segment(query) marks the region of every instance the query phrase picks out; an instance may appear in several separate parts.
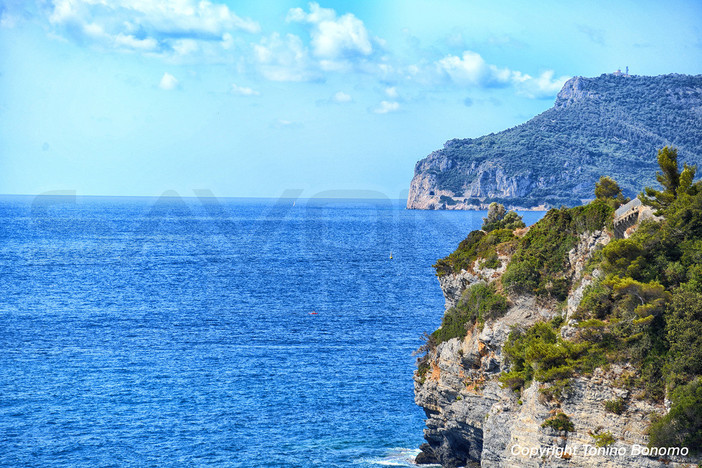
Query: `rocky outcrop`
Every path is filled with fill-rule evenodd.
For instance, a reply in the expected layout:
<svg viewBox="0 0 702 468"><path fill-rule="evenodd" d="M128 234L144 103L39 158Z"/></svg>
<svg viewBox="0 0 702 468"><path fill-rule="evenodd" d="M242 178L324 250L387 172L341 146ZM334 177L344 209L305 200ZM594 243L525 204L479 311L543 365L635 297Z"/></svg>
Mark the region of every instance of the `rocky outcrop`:
<svg viewBox="0 0 702 468"><path fill-rule="evenodd" d="M468 270L462 270L455 274L440 276L438 278L445 300L445 306L446 310L454 307L467 287L479 281L490 283L500 278L506 269L510 256L503 253L498 253L498 258L499 266L496 268L488 268L481 266L482 259L476 259ZM525 233L528 229L522 229Z"/></svg>
<svg viewBox="0 0 702 468"><path fill-rule="evenodd" d="M564 108L568 106L576 104L585 100L593 100L599 98L600 94L596 91L589 88L586 78L580 77L574 77L566 82L561 90L557 95L556 101L554 105L555 108Z"/></svg>
<svg viewBox="0 0 702 468"><path fill-rule="evenodd" d="M407 206L408 209L482 210L487 208L492 198L514 198L525 197L535 187L545 188L556 180L551 178L535 180L530 172L514 175L507 174L502 167L488 161L478 164L472 164L469 170L472 175L461 187L459 196L455 191L443 188L435 174L453 170L460 171L456 162L447 157L443 151L433 153L425 159L417 163L415 170L415 175L410 184ZM543 204L528 206L521 206L513 202L506 205L511 209L528 210L544 210L549 205ZM452 146L450 141L445 147Z"/></svg>
<svg viewBox="0 0 702 468"><path fill-rule="evenodd" d="M634 369L627 365L612 365L605 369L597 369L592 375L575 377L559 402L550 400L540 391L545 385L535 381L519 395L498 383L499 374L507 367L501 350L514 326L524 328L563 314L568 324L560 330L566 338L576 332L575 323L570 317L582 298L583 292L599 273L584 274L584 267L596 248L609 242L611 235L602 231L583 234L568 256L569 266L564 273L574 281L564 309L555 303L538 300L531 296L512 296L507 314L493 321L487 321L482 329L475 324L463 339L455 338L437 345L425 358L429 368L423 375L415 374L415 400L426 412L425 442L417 459L417 463L438 463L445 467L473 466L500 467L588 467L592 466L613 467L631 466L636 467L689 466L690 460L679 456L651 457L638 453L647 443L646 432L652 413L665 414L666 407L641 399L616 383L633 375ZM481 269L477 260L469 270L441 277L440 283L446 299L447 310L455 305L466 288L478 281L495 281L503 273L509 258L501 257L501 267L493 270ZM558 431L541 425L559 411L565 413L573 424L573 432ZM607 447L596 447L594 436L598 430L611 432L615 442ZM625 404L621 414L606 413L605 402L620 399Z"/></svg>

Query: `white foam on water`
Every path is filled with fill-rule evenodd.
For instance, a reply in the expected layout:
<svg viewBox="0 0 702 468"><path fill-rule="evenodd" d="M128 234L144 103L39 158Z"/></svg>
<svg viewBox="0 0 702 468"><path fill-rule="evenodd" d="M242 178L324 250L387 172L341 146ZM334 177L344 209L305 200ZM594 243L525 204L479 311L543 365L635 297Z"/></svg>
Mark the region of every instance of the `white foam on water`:
<svg viewBox="0 0 702 468"><path fill-rule="evenodd" d="M414 467L418 466L414 462L416 456L420 453L420 449L398 448L392 448L385 457L367 458L359 460L356 463L377 466L397 466ZM422 465L425 466L440 466L438 465Z"/></svg>

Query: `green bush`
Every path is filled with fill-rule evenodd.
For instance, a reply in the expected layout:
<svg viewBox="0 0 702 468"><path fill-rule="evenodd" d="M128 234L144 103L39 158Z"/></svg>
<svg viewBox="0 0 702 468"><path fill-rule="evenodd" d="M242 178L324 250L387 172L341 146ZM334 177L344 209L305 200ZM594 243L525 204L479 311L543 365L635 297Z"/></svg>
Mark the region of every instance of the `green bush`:
<svg viewBox="0 0 702 468"><path fill-rule="evenodd" d="M702 380L698 379L688 384L679 387L673 391L671 395L672 407L668 414L658 420L654 421L649 431L650 437L649 447L687 447L693 452L702 452Z"/></svg>
<svg viewBox="0 0 702 468"><path fill-rule="evenodd" d="M422 384L426 381L426 376L430 368L430 366L429 362L425 361L418 363L417 375L419 378L419 383Z"/></svg>
<svg viewBox="0 0 702 468"><path fill-rule="evenodd" d="M481 282L471 286L464 291L456 306L448 310L443 317L441 327L432 334L438 344L453 338L462 338L467 334L467 330L476 323L482 325L487 320L492 320L498 318L504 314L508 308L507 301L505 297L497 293L494 287Z"/></svg>
<svg viewBox="0 0 702 468"><path fill-rule="evenodd" d="M577 326L582 330L579 335L581 342L589 344L590 352L597 351L614 361L628 361L638 366L641 371L639 382L651 398L661 399L665 390L661 371L667 345L663 336L665 324L663 316L671 296L659 282L642 283L629 277L610 276L587 287L575 317L582 321Z"/></svg>
<svg viewBox="0 0 702 468"><path fill-rule="evenodd" d="M596 200L587 205L566 209L551 209L543 219L533 226L519 242L517 249L502 279L503 285L511 292L541 295L549 295L559 300L564 300L570 288L570 278L564 276L567 267L568 253L577 243L580 234L602 229L611 221L613 210L604 200Z"/></svg>
<svg viewBox="0 0 702 468"><path fill-rule="evenodd" d="M495 269L499 268L501 266L501 262L496 252L492 254L487 258L485 260L481 265L482 268Z"/></svg>
<svg viewBox="0 0 702 468"><path fill-rule="evenodd" d="M506 212L505 207L501 204L494 202L489 205L488 210L487 217L483 219L483 223L482 230L488 232L499 229L506 229L512 231L516 229L525 227L522 217L513 211Z"/></svg>
<svg viewBox="0 0 702 468"><path fill-rule="evenodd" d="M696 376L702 375L702 294L692 291L678 289L673 293L671 302L668 308L665 328L669 349L666 360L666 374L670 383L676 385L688 382Z"/></svg>
<svg viewBox="0 0 702 468"><path fill-rule="evenodd" d="M503 347L503 352L510 366L509 372L504 372L500 378L501 382L513 390L517 390L535 380L542 382L560 382L558 390L553 392L551 396L558 396L565 386L565 382L561 382L568 379L587 362L587 348L581 344L575 343L561 339L553 328L541 321L524 331L515 330L511 332Z"/></svg>
<svg viewBox="0 0 702 468"><path fill-rule="evenodd" d="M615 442L615 439L610 431L601 432L597 430L593 432L590 432L590 436L594 439L595 447L607 447L611 445Z"/></svg>
<svg viewBox="0 0 702 468"><path fill-rule="evenodd" d="M438 276L460 272L462 270L469 270L476 259L480 258L489 259L497 256L497 250L516 240L511 230L499 229L487 234L481 231L473 231L461 242L456 250L447 257L438 260L434 266Z"/></svg>
<svg viewBox="0 0 702 468"><path fill-rule="evenodd" d="M618 399L606 401L605 404L605 411L611 413L615 414L620 415L624 412L625 406L625 402L622 398L618 398Z"/></svg>
<svg viewBox="0 0 702 468"><path fill-rule="evenodd" d="M541 428L550 428L554 429L558 431L573 432L574 430L574 426L572 422L568 416L565 413L561 412L543 422Z"/></svg>

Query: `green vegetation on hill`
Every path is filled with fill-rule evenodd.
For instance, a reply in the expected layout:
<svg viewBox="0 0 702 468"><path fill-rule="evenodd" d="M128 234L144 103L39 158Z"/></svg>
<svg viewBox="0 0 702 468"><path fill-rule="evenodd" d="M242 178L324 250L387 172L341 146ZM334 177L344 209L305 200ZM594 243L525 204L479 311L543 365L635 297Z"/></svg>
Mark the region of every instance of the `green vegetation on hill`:
<svg viewBox="0 0 702 468"><path fill-rule="evenodd" d="M545 203L555 206L575 206L590 197L591 186L605 173L618 181L625 195L632 196L644 185L653 185L656 162L653 157L657 149L670 143L678 147L682 159L690 163L702 163L702 123L698 110L702 104L702 75L692 76L672 74L652 77L603 75L596 78L575 77L565 85L553 107L523 124L507 130L473 139L454 139L415 165L415 175L430 174L436 186L431 189L452 192L452 199L481 197L486 202L495 201L512 206L533 206ZM513 181L517 186L508 193L497 181L499 173L502 180ZM478 180L471 190L466 189Z"/></svg>
<svg viewBox="0 0 702 468"><path fill-rule="evenodd" d="M488 232L500 229L506 229L512 231L519 228L523 228L526 226L521 217L515 211L506 211L504 205L494 202L489 205L488 210L487 217L483 219L484 222L481 230Z"/></svg>
<svg viewBox="0 0 702 468"><path fill-rule="evenodd" d="M614 210L605 200L597 199L590 204L573 208L552 209L539 222L534 225L520 241L502 279L503 285L510 292L552 296L560 300L565 299L572 282L566 273L568 253L577 243L580 234L603 229L611 218Z"/></svg>
<svg viewBox="0 0 702 468"><path fill-rule="evenodd" d="M698 379L675 389L671 395L672 406L670 412L661 418L655 418L650 428L650 447L688 447L692 453L702 453L702 380Z"/></svg>
<svg viewBox="0 0 702 468"><path fill-rule="evenodd" d="M702 182L693 182L696 167L678 166L676 149L666 147L659 151L658 158L661 171L657 176L663 190L646 189L641 201L655 208L661 217L643 221L629 238L612 240L593 255L587 268L602 273L587 287L574 315L576 332L573 338L561 338L564 317L511 332L502 350L509 368L501 374L500 382L518 392L533 381L545 383L541 391L547 398L558 400L567 395L572 377L589 374L597 368L619 362L634 366L635 372L622 374L616 385L631 389L637 397L660 401L667 394L672 402L671 411L663 417L654 418L650 430L651 446L673 446L702 447ZM477 283L466 290L458 304L447 312L440 328L430 336L432 345L456 337L463 337L473 324L500 317L507 311L507 299L501 292L536 295L563 301L573 285L567 273L568 254L583 233L612 228L613 210L625 201L616 181L603 177L596 186L596 199L587 205L573 208L552 209L521 238L508 229L471 232L456 251L435 264L438 276L470 268L479 257L486 262L500 251L511 251L512 258L501 279L501 285ZM629 401L618 399L603 403L607 412L620 414L626 410ZM566 417L550 419L546 427L569 431ZM609 433L593 433L593 437L604 446L613 442Z"/></svg>
<svg viewBox="0 0 702 468"><path fill-rule="evenodd" d="M526 227L521 217L513 211L506 212L503 205L492 203L489 208L487 216L484 221L481 231L473 231L461 242L456 250L447 257L437 261L434 267L439 277L464 270L470 270L474 262L479 258L485 260L478 266L485 268L497 268L501 265L497 253L511 253L517 239L513 232L516 229Z"/></svg>
<svg viewBox="0 0 702 468"><path fill-rule="evenodd" d="M448 310L444 315L441 326L432 335L437 344L452 338L462 338L467 334L467 330L477 322L481 327L487 319L493 320L503 315L508 307L506 298L497 292L494 286L479 282L466 289L455 307Z"/></svg>
<svg viewBox="0 0 702 468"><path fill-rule="evenodd" d="M510 334L508 339L503 348L503 352L510 365L510 372L504 372L499 380L514 390L518 390L530 384L532 380L553 383L549 388L551 397L558 397L563 389L568 387L569 380L576 371L592 370L595 365L604 363L598 359L593 361L594 354L589 353L588 343L575 343L558 337L558 325L539 322L525 331L514 330Z"/></svg>
<svg viewBox="0 0 702 468"><path fill-rule="evenodd" d="M587 288L574 318L578 320L579 331L574 340L562 340L548 325L541 323L524 330L516 330L511 333L503 349L511 368L500 379L506 384L517 391L533 379L549 383L544 392L557 398L566 387L571 376L590 373L595 367L614 362L626 362L635 366L637 373L622 380L621 385L639 389L642 396L661 401L666 392L672 392L673 410L651 426L651 444L655 446L686 444L689 448L702 446L702 323L702 182L690 183L673 183L662 191L646 190L653 198L646 201L660 210L663 219L645 221L630 238L613 240L592 259L590 267L599 269L603 274L600 279ZM672 179L685 180L679 176L685 171L694 173L694 167L679 170L676 166L668 171ZM609 403L608 411L617 412L623 409L625 401ZM558 229L560 225L549 220L543 225Z"/></svg>
<svg viewBox="0 0 702 468"><path fill-rule="evenodd" d="M473 262L479 258L488 260L494 257L499 251L510 251L514 244L516 238L511 230L503 229L499 229L487 233L480 231L473 231L461 242L456 250L447 257L438 260L434 266L438 276L459 272L462 270L471 270Z"/></svg>

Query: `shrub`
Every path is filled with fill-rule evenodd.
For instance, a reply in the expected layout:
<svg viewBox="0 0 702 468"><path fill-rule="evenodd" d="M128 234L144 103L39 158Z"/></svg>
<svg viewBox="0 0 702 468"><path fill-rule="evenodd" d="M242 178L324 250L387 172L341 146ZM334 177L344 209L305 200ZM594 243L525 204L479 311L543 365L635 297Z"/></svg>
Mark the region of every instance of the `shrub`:
<svg viewBox="0 0 702 468"><path fill-rule="evenodd" d="M482 268L495 269L499 268L501 266L501 262L496 252L485 259L485 260L481 265Z"/></svg>
<svg viewBox="0 0 702 468"><path fill-rule="evenodd" d="M574 430L574 426L572 422L568 416L565 413L561 412L543 422L541 428L550 428L554 429L558 431L573 432Z"/></svg>
<svg viewBox="0 0 702 468"><path fill-rule="evenodd" d="M539 322L523 332L516 330L512 331L503 347L503 352L510 366L510 371L502 374L500 381L515 391L528 384L534 379L543 382L557 382L549 395L551 397L558 397L566 385L567 381L586 361L583 357L587 358L585 346L561 339L547 323Z"/></svg>
<svg viewBox="0 0 702 468"><path fill-rule="evenodd" d="M625 408L625 403L622 398L618 398L618 399L606 401L605 404L605 411L611 413L619 415L622 414Z"/></svg>
<svg viewBox="0 0 702 468"><path fill-rule="evenodd" d="M689 384L678 387L671 394L672 407L668 414L654 422L649 429L650 438L649 447L687 447L693 452L702 452L702 380L699 378Z"/></svg>
<svg viewBox="0 0 702 468"><path fill-rule="evenodd" d="M570 279L564 276L567 267L568 253L577 243L580 234L603 229L607 223L611 221L613 210L604 200L596 200L587 205L568 209L551 209L543 219L533 226L519 242L517 249L501 280L507 289L513 292L552 296L559 300L564 300L570 287Z"/></svg>
<svg viewBox="0 0 702 468"><path fill-rule="evenodd" d="M482 230L488 232L499 229L507 229L511 231L515 229L526 227L521 217L514 211L506 212L505 207L501 204L494 202L489 205L488 210L487 217L483 219L483 223Z"/></svg>
<svg viewBox="0 0 702 468"><path fill-rule="evenodd" d="M678 289L674 292L666 316L667 322L665 328L668 341L670 346L666 359L666 373L669 382L673 385L684 383L689 381L698 375L702 375L702 294L695 292Z"/></svg>
<svg viewBox="0 0 702 468"><path fill-rule="evenodd" d="M479 258L483 258L488 259L497 255L497 250L515 239L512 231L503 229L498 229L487 234L481 231L473 231L461 242L456 250L447 257L438 260L434 266L438 276L455 273L464 270L470 269L474 261Z"/></svg>
<svg viewBox="0 0 702 468"><path fill-rule="evenodd" d="M418 364L417 375L419 378L419 382L420 384L424 384L426 380L426 375L430 368L430 363L425 361Z"/></svg>
<svg viewBox="0 0 702 468"><path fill-rule="evenodd" d="M465 290L457 304L446 312L443 318L441 327L432 334L437 343L443 342L453 338L461 338L465 336L469 327L476 323L482 325L485 321L498 318L504 314L508 308L506 298L496 292L494 286L483 283L476 283Z"/></svg>
<svg viewBox="0 0 702 468"><path fill-rule="evenodd" d="M600 427L593 432L590 432L590 436L594 439L595 447L606 447L612 445L615 441L615 439L610 431L600 432Z"/></svg>

